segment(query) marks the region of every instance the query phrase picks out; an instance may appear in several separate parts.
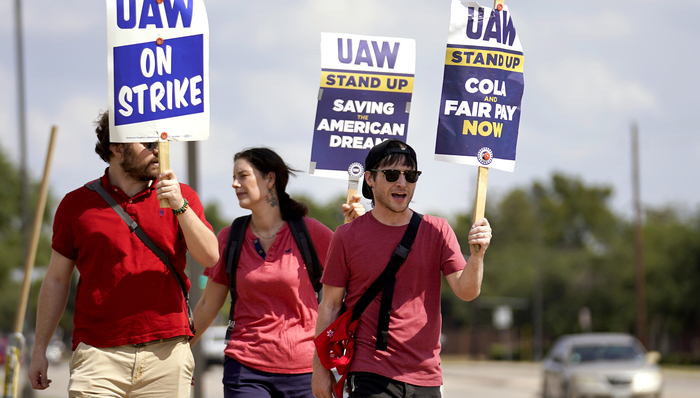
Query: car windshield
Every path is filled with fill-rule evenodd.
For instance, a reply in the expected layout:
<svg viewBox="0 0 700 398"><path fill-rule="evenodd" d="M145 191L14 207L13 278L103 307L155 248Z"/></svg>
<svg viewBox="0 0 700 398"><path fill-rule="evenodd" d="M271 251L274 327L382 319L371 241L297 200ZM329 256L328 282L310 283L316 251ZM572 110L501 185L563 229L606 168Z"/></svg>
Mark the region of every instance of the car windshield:
<svg viewBox="0 0 700 398"><path fill-rule="evenodd" d="M643 354L633 346L629 345L585 345L583 346L574 346L571 355L571 362L575 363L608 360L635 360L643 357Z"/></svg>

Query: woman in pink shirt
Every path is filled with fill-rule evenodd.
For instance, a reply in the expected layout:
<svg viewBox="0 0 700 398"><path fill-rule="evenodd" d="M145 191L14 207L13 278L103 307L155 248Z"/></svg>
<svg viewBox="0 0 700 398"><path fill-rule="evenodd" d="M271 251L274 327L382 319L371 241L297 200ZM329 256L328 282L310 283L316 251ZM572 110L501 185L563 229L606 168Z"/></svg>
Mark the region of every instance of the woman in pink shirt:
<svg viewBox="0 0 700 398"><path fill-rule="evenodd" d="M297 171L289 167L278 154L267 148L250 148L234 155L233 185L240 207L251 210L251 218L246 230L235 275L237 299L233 311L233 326L230 339L224 351L224 397L313 397L311 390L311 377L314 348L313 341L318 309L318 302L301 253L286 222L303 216L320 263L324 264L332 231L316 220L304 217L309 212L305 204L292 200L285 190L290 175ZM218 233L220 260L214 267L204 271L210 280L194 313L197 332L191 344L195 344L220 311L229 291L225 250L230 227L226 227ZM357 196L352 205L343 205L343 214L353 218L365 212Z"/></svg>

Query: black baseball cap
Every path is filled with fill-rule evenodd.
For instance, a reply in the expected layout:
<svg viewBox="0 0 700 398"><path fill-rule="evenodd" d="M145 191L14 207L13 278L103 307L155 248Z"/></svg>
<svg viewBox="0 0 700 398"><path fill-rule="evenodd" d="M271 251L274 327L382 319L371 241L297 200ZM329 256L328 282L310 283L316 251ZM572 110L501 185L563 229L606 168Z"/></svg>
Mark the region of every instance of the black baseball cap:
<svg viewBox="0 0 700 398"><path fill-rule="evenodd" d="M393 154L404 154L410 157L417 166L417 159L416 154L412 147L404 142L397 139L389 139L371 148L365 160L365 171L370 171L373 169L386 157ZM362 188L362 193L365 198L369 199L373 199L373 194L368 184L364 180Z"/></svg>

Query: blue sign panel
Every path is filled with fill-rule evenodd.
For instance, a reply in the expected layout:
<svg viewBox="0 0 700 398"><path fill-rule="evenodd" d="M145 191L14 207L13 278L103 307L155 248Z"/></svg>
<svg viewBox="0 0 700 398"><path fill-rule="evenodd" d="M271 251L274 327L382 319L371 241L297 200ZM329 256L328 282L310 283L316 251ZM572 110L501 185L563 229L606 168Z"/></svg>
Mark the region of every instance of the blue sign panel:
<svg viewBox="0 0 700 398"><path fill-rule="evenodd" d="M204 73L203 56L203 35L192 36L169 39L158 44L154 42L142 43L113 48L114 70L114 86L115 126L180 116L204 113L204 92L203 77Z"/></svg>
<svg viewBox="0 0 700 398"><path fill-rule="evenodd" d="M409 114L407 110L411 100L411 93L365 91L327 88L322 91L322 97L319 101L317 109L311 161L316 163L316 169L345 170L354 162L363 160L369 150L375 145L390 138L406 141ZM386 76L378 76L377 79L386 79ZM363 151L358 157L358 150Z"/></svg>
<svg viewBox="0 0 700 398"><path fill-rule="evenodd" d="M436 147L436 153L451 155L478 156L480 150L487 148L493 152L486 157L495 156L500 159L515 161L517 139L520 116L520 106L524 85L522 73L500 69L472 68L462 66L446 65L445 68ZM453 52L477 52L482 49L464 47L459 48L453 47ZM486 159L478 158L485 164L491 163Z"/></svg>

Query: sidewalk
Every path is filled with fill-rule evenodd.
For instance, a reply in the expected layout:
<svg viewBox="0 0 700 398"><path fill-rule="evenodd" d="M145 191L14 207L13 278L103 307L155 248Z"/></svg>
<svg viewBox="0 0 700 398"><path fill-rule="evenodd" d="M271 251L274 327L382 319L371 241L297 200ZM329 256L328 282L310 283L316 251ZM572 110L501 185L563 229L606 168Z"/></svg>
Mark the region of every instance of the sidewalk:
<svg viewBox="0 0 700 398"><path fill-rule="evenodd" d="M18 391L18 397L53 398L64 398L68 395L67 391L69 376L69 371L68 360L63 360L49 367L49 377L52 381L49 387L45 390L32 390L27 377L27 373L28 365L21 367L20 381ZM222 397L223 393L221 385L222 371L222 366L211 366L209 370L205 373L205 377L203 381L203 393L204 397L213 398ZM0 372L2 386L4 389L5 368L4 363ZM27 389L30 391L25 391L23 396L23 389Z"/></svg>

